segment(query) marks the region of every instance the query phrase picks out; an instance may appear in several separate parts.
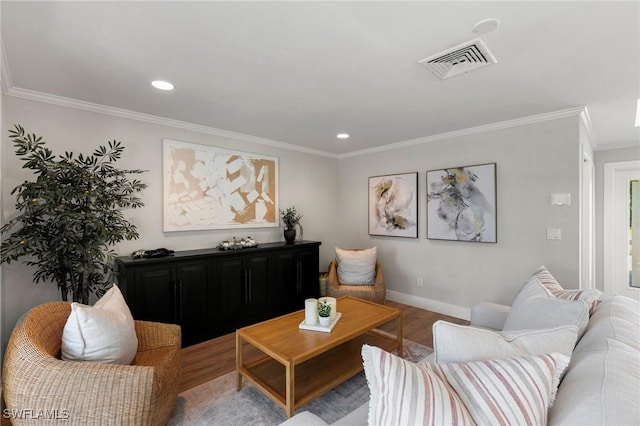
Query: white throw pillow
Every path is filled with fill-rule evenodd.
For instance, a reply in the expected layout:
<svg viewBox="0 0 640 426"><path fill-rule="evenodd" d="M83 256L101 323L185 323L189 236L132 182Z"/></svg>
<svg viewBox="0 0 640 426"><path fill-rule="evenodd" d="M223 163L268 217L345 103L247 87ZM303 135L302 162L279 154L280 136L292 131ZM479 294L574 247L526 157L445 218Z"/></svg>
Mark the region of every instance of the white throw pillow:
<svg viewBox="0 0 640 426"><path fill-rule="evenodd" d="M374 284L376 275L375 268L377 257L377 248L375 247L369 249L359 250L346 250L335 247L336 256L338 263L337 272L338 280L341 284L356 285L370 285Z"/></svg>
<svg viewBox="0 0 640 426"><path fill-rule="evenodd" d="M109 291L92 306L75 303L71 303L71 312L63 330L61 351L63 360L72 361L85 361L115 364L130 364L136 356L138 341L135 330L134 320L126 303L118 287L114 285Z"/></svg>
<svg viewBox="0 0 640 426"><path fill-rule="evenodd" d="M533 276L524 285L514 300L505 322L503 330L515 330L551 328L566 325L574 325L578 327L578 339L582 336L589 320L589 310L587 304L582 300L575 301L556 298L541 283L537 277Z"/></svg>
<svg viewBox="0 0 640 426"><path fill-rule="evenodd" d="M365 373L370 391L368 424L383 425L400 425L419 424L430 425L453 424L481 424L485 425L502 424L516 425L531 424L538 425L547 424L547 413L555 398L560 376L570 360L560 353L473 362L442 364L436 363L414 364L374 346L363 345L362 352Z"/></svg>
<svg viewBox="0 0 640 426"><path fill-rule="evenodd" d="M583 290L579 289L575 290L565 290L547 269L544 265L541 265L533 274L547 290L557 298L569 300L583 300L587 305L589 309L589 313L592 314L598 303L598 299L603 293L596 289L587 289Z"/></svg>
<svg viewBox="0 0 640 426"><path fill-rule="evenodd" d="M467 362L491 359L509 358L515 356L538 355L549 353L560 353L570 358L577 340L577 327L572 325L546 329L523 330L498 332L469 326L460 325L443 321L437 321L433 326L433 337L435 361L439 363Z"/></svg>

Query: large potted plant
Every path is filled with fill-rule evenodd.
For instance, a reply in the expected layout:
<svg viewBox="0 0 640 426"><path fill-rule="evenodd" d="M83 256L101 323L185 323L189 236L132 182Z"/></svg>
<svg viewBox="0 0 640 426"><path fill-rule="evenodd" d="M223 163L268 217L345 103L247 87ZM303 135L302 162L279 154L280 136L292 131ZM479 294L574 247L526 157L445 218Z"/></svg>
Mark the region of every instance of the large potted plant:
<svg viewBox="0 0 640 426"><path fill-rule="evenodd" d="M89 156L67 152L63 155L55 156L40 137L26 133L20 124L9 132L17 156L25 162L22 168L34 170L35 180L24 182L13 189L12 194L17 194L16 207L17 215L0 228L2 235L12 233L3 241L0 251L0 263L7 263L25 256L24 264L35 267L34 282L51 280L56 282L61 293L62 300L67 301L70 293L74 301L88 304L90 292L101 296L112 281L115 252L110 248L113 244L125 240L137 239L139 235L135 226L124 218L122 208L137 208L143 206L143 202L135 195L147 186L137 179L130 180L129 175L141 174L143 170L122 170L113 166L125 150L120 141L110 141L107 146L100 146Z"/></svg>
<svg viewBox="0 0 640 426"><path fill-rule="evenodd" d="M295 205L284 210L280 210L281 218L285 226L284 235L285 241L289 244L293 243L295 239L296 235L296 225L299 225L300 220L303 216L296 211Z"/></svg>

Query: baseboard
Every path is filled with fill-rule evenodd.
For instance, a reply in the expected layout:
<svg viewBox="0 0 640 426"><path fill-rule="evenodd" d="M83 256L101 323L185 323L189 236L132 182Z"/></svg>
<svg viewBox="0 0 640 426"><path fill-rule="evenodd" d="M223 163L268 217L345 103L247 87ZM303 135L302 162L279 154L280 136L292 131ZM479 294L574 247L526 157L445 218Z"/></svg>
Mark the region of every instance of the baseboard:
<svg viewBox="0 0 640 426"><path fill-rule="evenodd" d="M400 303L436 312L442 314L470 321L471 309L467 307L455 305L439 301L408 294L387 290L386 293L388 299Z"/></svg>

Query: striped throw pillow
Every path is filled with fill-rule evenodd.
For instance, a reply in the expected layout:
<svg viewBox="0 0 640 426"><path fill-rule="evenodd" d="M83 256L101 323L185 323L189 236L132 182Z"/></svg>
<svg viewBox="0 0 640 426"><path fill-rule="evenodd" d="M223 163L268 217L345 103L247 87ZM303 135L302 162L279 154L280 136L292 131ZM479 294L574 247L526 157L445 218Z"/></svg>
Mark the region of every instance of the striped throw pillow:
<svg viewBox="0 0 640 426"><path fill-rule="evenodd" d="M537 278L544 287L556 298L575 301L582 300L586 303L589 308L589 313L592 314L598 303L598 299L602 293L598 289L576 290L565 290L558 282L552 274L548 271L544 265L542 265L537 269L535 270L532 276Z"/></svg>
<svg viewBox="0 0 640 426"><path fill-rule="evenodd" d="M365 373L370 391L369 424L382 425L438 425L449 424L462 425L485 424L547 424L547 409L552 405L559 382L559 378L569 362L569 357L557 353L464 363L438 364L415 364L375 347L364 345L362 351Z"/></svg>

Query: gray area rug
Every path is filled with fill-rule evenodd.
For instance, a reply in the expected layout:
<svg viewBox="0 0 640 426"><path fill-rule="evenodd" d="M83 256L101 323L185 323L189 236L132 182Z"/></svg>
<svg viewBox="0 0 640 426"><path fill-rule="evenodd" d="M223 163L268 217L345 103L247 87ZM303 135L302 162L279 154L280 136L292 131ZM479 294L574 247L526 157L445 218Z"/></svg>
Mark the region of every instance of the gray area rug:
<svg viewBox="0 0 640 426"><path fill-rule="evenodd" d="M264 425L277 425L287 419L283 410L244 379L240 392L235 390L235 372L232 372L184 392L179 395L169 425L223 425L227 426ZM295 412L310 411L329 423L333 423L368 401L369 393L364 373L360 373ZM433 352L430 348L405 339L403 358L416 362L421 360Z"/></svg>

